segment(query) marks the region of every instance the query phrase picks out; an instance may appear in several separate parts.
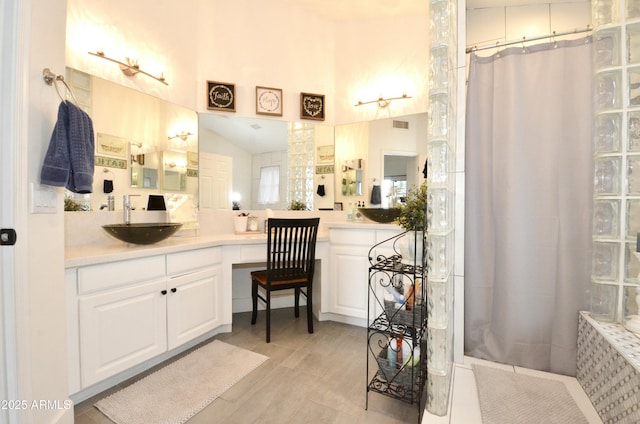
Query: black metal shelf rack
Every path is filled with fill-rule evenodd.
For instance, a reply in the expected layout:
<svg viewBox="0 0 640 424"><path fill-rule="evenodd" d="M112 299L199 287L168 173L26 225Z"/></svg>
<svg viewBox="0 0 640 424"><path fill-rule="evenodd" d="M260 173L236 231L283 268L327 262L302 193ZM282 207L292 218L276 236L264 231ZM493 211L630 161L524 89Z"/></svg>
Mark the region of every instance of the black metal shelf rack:
<svg viewBox="0 0 640 424"><path fill-rule="evenodd" d="M366 408L368 408L369 392L376 392L412 404L418 404L418 422L420 422L426 404L427 354L427 243L425 230L405 232L374 245L369 251L368 314L367 342L368 346L367 363L367 389ZM407 254L405 248L402 256L400 246L407 243L417 247Z"/></svg>

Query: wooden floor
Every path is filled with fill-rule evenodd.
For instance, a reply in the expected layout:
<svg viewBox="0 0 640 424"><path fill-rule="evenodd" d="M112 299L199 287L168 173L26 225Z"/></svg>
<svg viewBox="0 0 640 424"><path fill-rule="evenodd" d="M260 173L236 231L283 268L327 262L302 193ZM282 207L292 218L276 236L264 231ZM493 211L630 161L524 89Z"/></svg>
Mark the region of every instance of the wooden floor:
<svg viewBox="0 0 640 424"><path fill-rule="evenodd" d="M264 313L260 312L256 326L250 326L250 313L233 314L233 332L215 338L265 355L271 358L231 388L188 422L190 424L233 423L373 423L418 423L418 407L374 393L369 393L369 408L365 410L366 388L366 329L332 322L315 322L315 334L307 334L306 317L302 309L300 318L294 319L292 308L272 311L272 343L265 344ZM563 381L590 423L602 423L576 378L562 376L465 357L464 363L455 365L449 413L444 418L425 413L421 424L482 424L482 419L471 364L476 363ZM132 383L133 379L76 406L75 419L76 424L111 424L112 422L92 406L99 399ZM149 370L145 375L167 364L166 363Z"/></svg>
<svg viewBox="0 0 640 424"><path fill-rule="evenodd" d="M365 410L366 390L366 329L333 322L315 322L314 334L307 333L305 309L296 320L292 308L273 310L272 315L271 344L265 343L264 311L258 315L258 324L250 326L250 313L233 314L233 332L216 336L216 339L268 356L269 360L245 377L190 420L188 424L235 423L404 423L419 423L418 406L373 393L369 394L368 410ZM97 400L132 383L134 379L75 406L75 424L108 424L112 422L92 406Z"/></svg>

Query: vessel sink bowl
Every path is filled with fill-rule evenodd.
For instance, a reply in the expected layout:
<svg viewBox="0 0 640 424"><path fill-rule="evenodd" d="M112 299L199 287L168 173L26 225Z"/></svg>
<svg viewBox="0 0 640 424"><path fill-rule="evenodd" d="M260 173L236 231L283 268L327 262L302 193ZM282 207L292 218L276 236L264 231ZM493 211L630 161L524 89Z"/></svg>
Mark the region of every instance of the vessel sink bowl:
<svg viewBox="0 0 640 424"><path fill-rule="evenodd" d="M359 211L367 218L373 221L380 223L390 223L394 221L400 214L400 208L390 208L386 209L380 208L359 208Z"/></svg>
<svg viewBox="0 0 640 424"><path fill-rule="evenodd" d="M181 228L182 223L134 223L132 224L118 224L102 225L103 229L109 234L118 239L125 242L135 244L152 244L164 240L172 235Z"/></svg>

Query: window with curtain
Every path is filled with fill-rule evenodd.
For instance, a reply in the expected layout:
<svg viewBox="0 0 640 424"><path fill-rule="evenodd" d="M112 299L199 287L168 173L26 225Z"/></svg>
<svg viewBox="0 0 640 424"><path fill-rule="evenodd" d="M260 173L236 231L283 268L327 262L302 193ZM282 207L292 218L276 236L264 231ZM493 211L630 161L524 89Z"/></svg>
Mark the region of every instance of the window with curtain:
<svg viewBox="0 0 640 424"><path fill-rule="evenodd" d="M261 167L260 177L258 201L259 204L271 204L278 203L280 200L279 192L280 172L279 166Z"/></svg>

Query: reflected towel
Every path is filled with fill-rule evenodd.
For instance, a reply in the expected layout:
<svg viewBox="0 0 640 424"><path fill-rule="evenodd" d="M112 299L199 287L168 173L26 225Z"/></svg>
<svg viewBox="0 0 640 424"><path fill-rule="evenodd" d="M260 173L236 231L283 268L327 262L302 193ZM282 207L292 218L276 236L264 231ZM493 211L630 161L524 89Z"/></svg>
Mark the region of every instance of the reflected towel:
<svg viewBox="0 0 640 424"><path fill-rule="evenodd" d="M77 106L69 101L65 101L60 104L58 111L58 119L55 125L47 152L45 156L41 172L41 183L54 186L64 186L71 191L77 193L92 193L94 166L94 136L91 118Z"/></svg>
<svg viewBox="0 0 640 424"><path fill-rule="evenodd" d="M374 205L378 205L382 203L381 200L381 190L380 185L373 185L371 193L370 204Z"/></svg>
<svg viewBox="0 0 640 424"><path fill-rule="evenodd" d="M103 192L105 193L109 193L113 192L113 182L114 181L105 179L104 181L103 179Z"/></svg>
<svg viewBox="0 0 640 424"><path fill-rule="evenodd" d="M319 184L317 190L317 194L322 197L324 197L326 193L325 192L325 186L323 184Z"/></svg>

